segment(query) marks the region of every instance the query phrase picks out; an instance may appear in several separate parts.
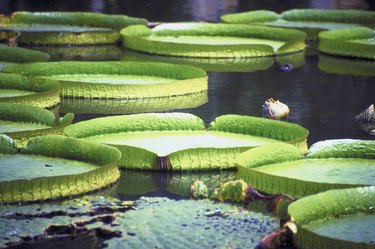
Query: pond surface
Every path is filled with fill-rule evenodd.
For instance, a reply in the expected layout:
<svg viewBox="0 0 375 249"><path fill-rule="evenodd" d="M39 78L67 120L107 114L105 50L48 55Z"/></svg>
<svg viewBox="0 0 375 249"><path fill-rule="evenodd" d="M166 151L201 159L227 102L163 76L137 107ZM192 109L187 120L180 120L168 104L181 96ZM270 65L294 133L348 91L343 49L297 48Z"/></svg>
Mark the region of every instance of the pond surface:
<svg viewBox="0 0 375 249"><path fill-rule="evenodd" d="M208 73L209 79L208 102L195 108L175 111L192 113L202 118L207 124L220 115L233 114L262 116L262 105L267 98L278 99L290 107L289 122L297 123L308 129L310 133L308 140L309 145L321 140L339 138L366 139L375 139L359 127L354 117L375 102L375 76L375 62L343 59L336 59L317 53L317 42L309 44L304 57L300 55L297 61L288 57L257 59L258 63L235 64L239 61L220 62L219 71L212 66ZM119 13L133 16L146 18L152 22L201 21L217 22L222 14L259 9L266 9L278 12L294 8L346 8L375 9L374 1L325 1L321 0L283 1L265 0L261 1L197 0L137 0L119 1L90 0L48 1L6 0L0 2L0 13L7 13L21 10L30 11L92 11L115 14ZM189 175L123 171L120 182L102 193L124 200L137 199L142 195L168 197L175 200L187 197L190 184L197 178L202 178L212 188L220 181L234 179L235 172L229 172ZM127 51L121 47L107 59L128 60ZM177 63L185 63L181 58L177 62L167 57L156 57L139 55L142 60L156 60ZM112 114L84 114L76 114L74 122ZM280 66L291 63L295 67L289 72L282 70ZM76 60L85 60L85 56L75 56ZM96 56L88 54L86 58L91 59ZM333 66L349 65L338 69Z"/></svg>

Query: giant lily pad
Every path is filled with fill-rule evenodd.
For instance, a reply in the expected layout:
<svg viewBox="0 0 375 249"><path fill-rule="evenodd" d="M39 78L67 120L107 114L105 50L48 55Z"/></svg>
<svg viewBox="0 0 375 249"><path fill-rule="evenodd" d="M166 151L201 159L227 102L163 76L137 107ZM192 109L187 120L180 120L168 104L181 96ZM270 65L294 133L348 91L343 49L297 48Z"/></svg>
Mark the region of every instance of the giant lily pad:
<svg viewBox="0 0 375 249"><path fill-rule="evenodd" d="M124 42L124 46L133 50L155 54L191 57L210 57L222 58L272 56L278 54L285 54L304 50L305 46L305 33L298 31L278 28L241 25L218 24L208 23L170 23L159 25L152 29L142 25L135 25L121 30Z"/></svg>
<svg viewBox="0 0 375 249"><path fill-rule="evenodd" d="M296 197L301 197L333 189L366 186L373 185L375 181L375 141L357 140L328 140L323 142L319 142L313 145L309 150L307 158L303 158L301 153L286 145L277 147L271 145L254 149L243 154L238 158L239 170L239 178L243 179L256 189L272 194L284 193Z"/></svg>
<svg viewBox="0 0 375 249"><path fill-rule="evenodd" d="M120 152L116 149L112 147L98 144L93 144L72 138L67 138L63 136L42 136L31 139L25 148L21 149L20 153L13 153L9 154L9 148L4 152L0 150L0 176L0 202L5 203L35 201L71 196L88 192L102 188L118 180L120 174L117 165L117 163L120 158ZM1 146L1 149L11 146L9 143L5 146Z"/></svg>
<svg viewBox="0 0 375 249"><path fill-rule="evenodd" d="M15 74L0 74L0 102L22 103L42 107L52 107L56 105L60 102L60 84L52 80L40 79L36 79Z"/></svg>
<svg viewBox="0 0 375 249"><path fill-rule="evenodd" d="M0 61L12 62L19 63L36 62L41 61L47 61L50 59L50 55L46 53L29 49L24 48L12 47L7 46L3 44L0 44Z"/></svg>
<svg viewBox="0 0 375 249"><path fill-rule="evenodd" d="M296 240L298 248L304 248L308 249L319 248L323 249L336 248L358 248L365 249L375 248L374 234L375 226L375 215L374 211L375 201L375 186L365 187L336 190L332 190L303 198L291 204L288 208L288 212L297 225L297 229Z"/></svg>
<svg viewBox="0 0 375 249"><path fill-rule="evenodd" d="M42 108L23 104L0 103L0 134L5 134L15 139L21 147L31 137L49 134L61 134L63 128L72 122L74 116L71 112L59 119L55 117L55 116L52 112Z"/></svg>
<svg viewBox="0 0 375 249"><path fill-rule="evenodd" d="M112 145L120 149L122 156L120 166L127 168L132 168L154 170L182 170L187 171L231 168L235 167L235 158L242 152L251 148L278 141L284 141L294 144L306 150L306 139L309 132L299 125L255 117L235 115L227 115L219 117L206 129L204 122L198 117L191 114L177 113L151 113L149 114L138 114L123 116L99 118L81 122L69 126L64 129L66 135Z"/></svg>
<svg viewBox="0 0 375 249"><path fill-rule="evenodd" d="M61 113L66 113L71 112L77 114L123 114L166 111L182 109L193 108L203 105L208 102L207 90L202 92L185 95L153 98L137 99L101 99L97 98L93 99L83 98L62 98L61 104L59 109Z"/></svg>
<svg viewBox="0 0 375 249"><path fill-rule="evenodd" d="M82 12L19 12L14 12L10 17L2 16L0 20L0 32L7 32L9 38L17 37L17 42L21 44L34 44L38 45L43 44L65 45L102 44L119 43L120 37L118 30L127 26L135 24L144 24L148 21L144 19L131 17L123 15L112 15L96 13Z"/></svg>
<svg viewBox="0 0 375 249"><path fill-rule="evenodd" d="M272 11L258 10L232 14L228 14L221 16L223 22L236 24L250 24L263 25L277 27L297 29L306 32L309 39L317 39L318 35L321 31L354 27L358 27L362 25L366 25L370 27L375 23L375 12L371 11L357 10L334 10L312 9L292 9L279 14Z"/></svg>
<svg viewBox="0 0 375 249"><path fill-rule="evenodd" d="M26 75L57 80L61 82L61 96L68 97L97 98L118 98L129 99L144 98L161 97L183 95L207 91L207 76L204 70L198 68L184 65L175 65L163 63L141 62L51 62L47 63L35 63L19 65L11 65L4 68L4 72L15 72Z"/></svg>
<svg viewBox="0 0 375 249"><path fill-rule="evenodd" d="M320 52L333 55L342 56L361 58L375 60L375 37L374 32L371 28L361 27L351 28L335 30L328 31L322 32L319 35L320 40L319 49Z"/></svg>

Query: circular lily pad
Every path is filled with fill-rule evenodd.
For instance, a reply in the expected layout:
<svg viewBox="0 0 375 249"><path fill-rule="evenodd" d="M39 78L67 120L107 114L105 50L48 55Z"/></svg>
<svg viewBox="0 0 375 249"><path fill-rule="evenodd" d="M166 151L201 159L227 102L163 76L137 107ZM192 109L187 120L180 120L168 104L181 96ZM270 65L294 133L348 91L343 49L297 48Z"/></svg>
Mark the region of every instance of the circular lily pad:
<svg viewBox="0 0 375 249"><path fill-rule="evenodd" d="M279 141L284 141L292 143L305 149L308 130L298 125L261 118L235 115L227 115L219 117L206 129L204 122L198 117L191 114L177 113L152 113L148 114L138 114L123 116L98 118L73 124L63 129L66 135L112 145L118 148L122 152L121 167L154 170L182 170L186 171L234 168L236 155L251 148Z"/></svg>
<svg viewBox="0 0 375 249"><path fill-rule="evenodd" d="M4 102L19 103L48 108L55 106L60 102L60 85L56 82L52 80L40 79L35 79L15 74L0 74L0 102Z"/></svg>
<svg viewBox="0 0 375 249"><path fill-rule="evenodd" d="M305 33L299 31L268 27L263 27L243 25L216 24L210 23L172 23L159 25L152 29L142 25L135 25L121 30L125 47L133 50L156 54L191 57L214 57L218 58L249 57L270 56L290 53L304 50L305 46Z"/></svg>
<svg viewBox="0 0 375 249"><path fill-rule="evenodd" d="M291 204L288 208L288 212L298 227L296 237L297 247L309 249L316 248L326 249L331 248L358 248L365 249L375 248L374 232L375 228L375 215L374 211L375 201L375 186L365 187L336 190L332 190L303 198Z"/></svg>
<svg viewBox="0 0 375 249"><path fill-rule="evenodd" d="M357 10L334 10L312 9L291 9L280 14L270 11L259 10L253 11L249 11L240 13L228 14L221 16L221 20L227 23L238 24L251 24L262 25L285 28L297 29L306 32L308 39L317 39L318 35L321 31L357 27L364 25L371 27L375 22L375 12L371 11Z"/></svg>
<svg viewBox="0 0 375 249"><path fill-rule="evenodd" d="M55 116L52 112L42 108L23 104L0 103L0 134L5 134L15 139L18 145L21 146L27 142L30 137L51 134L61 134L63 128L72 122L74 116L71 112L59 119L55 117Z"/></svg>
<svg viewBox="0 0 375 249"><path fill-rule="evenodd" d="M62 99L59 111L62 113L66 113L71 112L77 114L123 114L136 113L153 112L182 109L193 108L203 105L208 102L207 91L185 95L153 98L137 99L106 99L70 98L62 98Z"/></svg>
<svg viewBox="0 0 375 249"><path fill-rule="evenodd" d="M20 154L15 152L10 154L4 153L0 150L0 176L0 203L4 203L37 201L71 196L88 192L102 188L118 180L120 173L117 166L118 161L120 158L120 152L112 147L98 144L93 144L72 138L67 138L63 136L42 136L30 139L26 147L20 150Z"/></svg>
<svg viewBox="0 0 375 249"><path fill-rule="evenodd" d="M61 96L68 97L97 98L114 98L131 99L161 97L183 95L207 91L208 87L206 72L199 68L183 65L176 65L163 63L145 62L51 62L49 63L32 63L25 65L11 65L4 68L4 72L15 72L25 75L57 80L61 83Z"/></svg>
<svg viewBox="0 0 375 249"><path fill-rule="evenodd" d="M0 61L12 62L19 63L36 62L41 61L47 61L50 59L50 55L46 53L29 49L16 47L10 47L6 45L2 44L0 44Z"/></svg>
<svg viewBox="0 0 375 249"><path fill-rule="evenodd" d="M361 58L375 60L375 37L374 32L371 28L361 27L357 27L355 28L351 28L335 30L328 31L322 32L319 35L320 40L319 49L320 52L333 55L342 56Z"/></svg>
<svg viewBox="0 0 375 249"><path fill-rule="evenodd" d="M118 31L120 29L133 24L144 24L147 22L145 19L130 17L123 15L112 15L96 13L82 12L21 12L14 12L10 17L2 16L1 21L0 32L7 32L10 39L17 36L17 42L21 44L26 44L39 45L43 44L64 45L103 44L108 44L120 42L120 35Z"/></svg>
<svg viewBox="0 0 375 249"><path fill-rule="evenodd" d="M324 142L318 142L311 147L308 153L307 158L303 158L302 154L293 148L286 145L277 147L271 145L268 147L257 148L245 153L238 159L239 169L239 178L243 179L256 189L272 194L284 193L296 197L301 197L333 189L374 185L375 179L375 141L349 140L329 140Z"/></svg>

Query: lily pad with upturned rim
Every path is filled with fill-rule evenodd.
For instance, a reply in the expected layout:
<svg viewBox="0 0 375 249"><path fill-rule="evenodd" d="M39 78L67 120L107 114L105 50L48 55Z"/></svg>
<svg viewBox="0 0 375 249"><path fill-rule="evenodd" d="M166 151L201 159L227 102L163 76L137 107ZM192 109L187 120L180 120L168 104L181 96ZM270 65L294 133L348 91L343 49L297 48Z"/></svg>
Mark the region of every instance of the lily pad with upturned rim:
<svg viewBox="0 0 375 249"><path fill-rule="evenodd" d="M21 44L38 45L44 44L55 45L112 44L120 41L120 35L118 30L127 26L135 24L145 24L147 20L140 18L131 17L123 15L113 15L97 13L83 12L26 12L21 11L13 13L11 16L2 16L0 19L0 32L8 32L10 37L15 37L18 33L17 42Z"/></svg>
<svg viewBox="0 0 375 249"><path fill-rule="evenodd" d="M319 51L323 53L332 55L350 57L368 59L375 60L375 39L374 30L370 28L362 27L356 27L358 28L353 28L334 30L322 32L319 34L320 42L319 47Z"/></svg>
<svg viewBox="0 0 375 249"><path fill-rule="evenodd" d="M206 72L199 68L185 65L176 65L164 63L148 62L51 62L47 63L33 63L21 65L7 66L2 70L5 72L11 72L40 78L53 79L58 80L61 84L61 92L62 96L67 97L97 98L111 98L134 99L161 97L184 95L206 91L208 88L207 76Z"/></svg>
<svg viewBox="0 0 375 249"><path fill-rule="evenodd" d="M0 44L0 61L19 63L26 63L42 61L47 61L50 59L50 55L46 53L29 49L16 47L10 47L6 45L2 44Z"/></svg>
<svg viewBox="0 0 375 249"><path fill-rule="evenodd" d="M333 189L367 186L373 185L375 181L375 142L363 140L330 140L323 142L319 142L315 144L310 148L306 158L293 148L286 145L277 147L273 145L266 146L249 151L241 155L237 161L239 165L238 177L245 180L253 187L261 191L271 194L286 194L296 197L302 197Z"/></svg>
<svg viewBox="0 0 375 249"><path fill-rule="evenodd" d="M309 249L318 248L324 249L335 248L340 248L344 249L351 248L365 249L375 248L374 234L375 224L375 215L374 211L375 203L375 186L366 187L332 190L303 198L291 204L288 208L288 212L298 228L296 236L297 246L303 248Z"/></svg>
<svg viewBox="0 0 375 249"><path fill-rule="evenodd" d="M154 54L189 57L225 58L242 57L250 57L271 56L301 51L305 49L305 33L298 31L278 28L254 26L242 25L219 24L207 23L192 23L176 23L162 24L150 29L142 25L135 25L121 30L125 47L134 50Z"/></svg>
<svg viewBox="0 0 375 249"><path fill-rule="evenodd" d="M60 101L60 85L57 81L42 79L35 79L31 77L26 77L21 75L13 74L8 74L0 73L0 102L19 103L31 105L45 108L49 108L57 105Z"/></svg>
<svg viewBox="0 0 375 249"><path fill-rule="evenodd" d="M63 128L71 123L74 117L75 116L71 113L66 114L63 118L56 118L52 112L42 108L23 104L0 103L0 134L5 134L13 138L17 142L18 146L22 146L24 144L32 137L50 134L62 134Z"/></svg>
<svg viewBox="0 0 375 249"><path fill-rule="evenodd" d="M102 188L118 180L120 173L117 166L121 155L119 151L112 147L104 145L90 143L76 139L62 136L51 135L49 136L42 136L30 139L26 147L20 150L20 153L0 154L1 167L0 168L1 175L0 184L0 203L7 203L37 201L66 197L85 193Z"/></svg>
<svg viewBox="0 0 375 249"><path fill-rule="evenodd" d="M203 121L197 116L186 113L151 113L149 114L139 114L111 117L98 118L73 124L63 129L66 135L112 145L120 149L122 156L120 166L127 168L154 170L172 170L189 171L222 169L235 167L235 158L244 151L262 145L279 141L283 141L291 143L305 151L308 131L299 125L261 118L236 115L226 115L216 118L209 126L207 130Z"/></svg>

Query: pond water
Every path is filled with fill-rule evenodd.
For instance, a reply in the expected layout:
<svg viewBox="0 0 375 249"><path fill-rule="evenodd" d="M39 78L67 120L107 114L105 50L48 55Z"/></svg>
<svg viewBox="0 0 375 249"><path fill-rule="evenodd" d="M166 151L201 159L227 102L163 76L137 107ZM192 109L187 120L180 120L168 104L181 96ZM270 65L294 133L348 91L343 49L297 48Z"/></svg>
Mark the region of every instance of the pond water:
<svg viewBox="0 0 375 249"><path fill-rule="evenodd" d="M222 62L219 70L212 69L208 71L209 79L208 102L195 108L178 110L177 111L192 113L202 118L207 124L222 114L236 114L258 116L262 116L262 105L266 99L272 97L286 103L290 108L289 122L297 123L308 129L310 133L308 140L309 145L321 140L338 138L375 139L375 137L363 131L355 121L354 117L375 102L375 75L375 62L343 59L337 59L317 53L317 42L311 42L304 55L296 55L298 60L285 57L257 59L259 63L241 63L233 65L233 61L226 65ZM148 19L152 22L200 21L217 22L222 14L259 9L266 9L278 12L294 8L342 8L375 9L373 0L346 1L320 0L285 1L265 0L261 1L229 0L135 0L121 1L89 0L49 1L6 0L0 2L0 13L9 13L20 10L33 11L91 11L115 14L119 13ZM143 195L154 196L165 196L175 199L180 199L188 195L188 187L195 178L202 177L208 181L230 180L234 178L234 172L229 172L189 175L124 171L119 183L103 193L122 199L136 199ZM157 60L184 63L183 59L176 61L167 57L156 57L139 55L142 60ZM75 122L109 114L83 114L75 115ZM111 59L127 60L127 51L122 48ZM289 72L282 70L281 66L288 63L293 64L294 68ZM78 57L76 59L81 60L86 58Z"/></svg>

